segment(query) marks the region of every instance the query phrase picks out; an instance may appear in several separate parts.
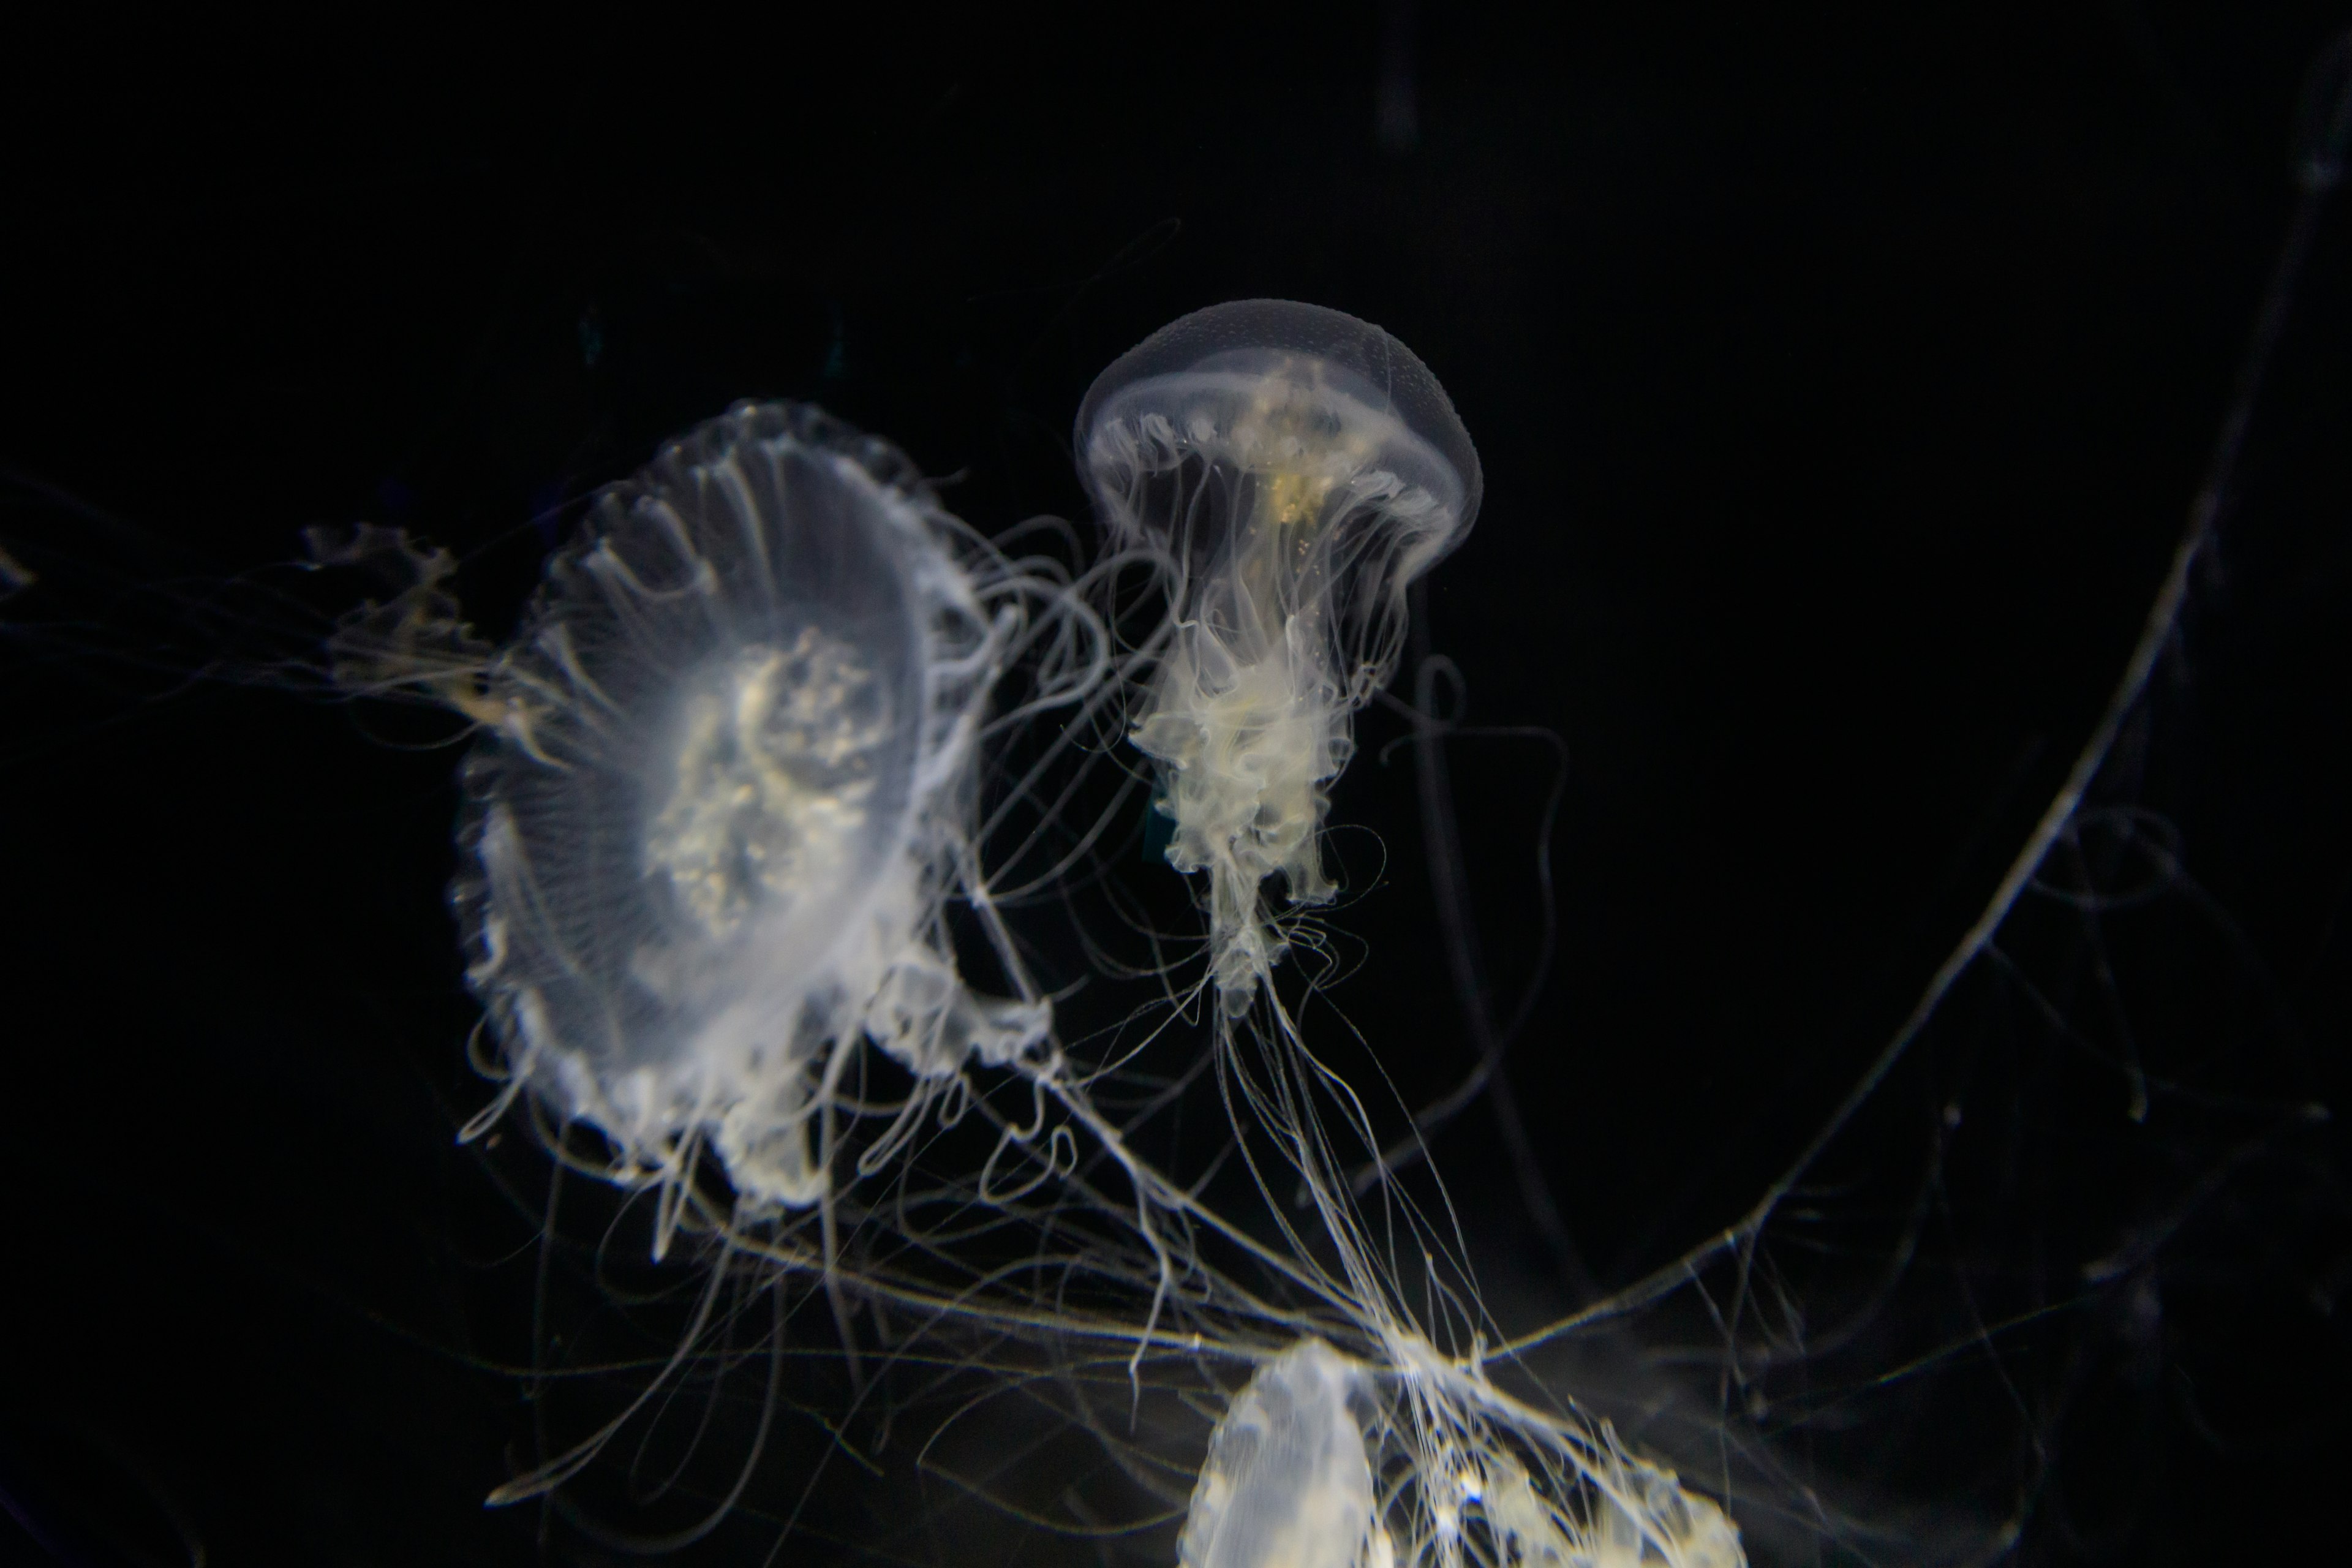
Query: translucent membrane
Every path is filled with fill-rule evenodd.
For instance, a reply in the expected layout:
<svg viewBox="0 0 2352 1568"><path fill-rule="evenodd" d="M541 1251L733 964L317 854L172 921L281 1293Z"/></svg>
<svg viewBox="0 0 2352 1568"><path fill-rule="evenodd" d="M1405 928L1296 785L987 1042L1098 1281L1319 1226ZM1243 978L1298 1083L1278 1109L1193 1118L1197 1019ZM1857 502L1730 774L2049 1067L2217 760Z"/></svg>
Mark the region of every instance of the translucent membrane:
<svg viewBox="0 0 2352 1568"><path fill-rule="evenodd" d="M1160 808L1174 821L1168 858L1179 870L1209 872L1213 976L1230 1011L1244 1009L1283 948L1262 907L1260 882L1278 872L1293 902L1319 903L1334 892L1317 842L1331 780L1351 755L1351 716L1391 674L1405 628L1405 588L1462 539L1477 511L1482 479L1475 449L1441 386L1416 356L1382 330L1336 310L1290 301L1249 300L1206 309L1166 326L1097 378L1077 416L1077 449L1104 523L1118 543L1158 559L1170 579L1174 615L1151 686L1134 717L1133 740L1160 768Z"/></svg>
<svg viewBox="0 0 2352 1568"><path fill-rule="evenodd" d="M429 569L415 595L346 628L338 647L346 669L414 680L438 668L444 694L486 726L464 769L463 870L453 895L467 937L470 982L486 1006L512 1082L610 1140L615 1178L681 1186L706 1141L721 1159L740 1205L808 1206L829 1191L829 1110L857 1038L867 1037L924 1084L950 1079L970 1057L1002 1064L1045 1037L1045 1005L982 1001L961 984L941 921L942 902L969 869L976 730L1003 646L982 596L998 560L942 510L905 457L804 405L744 405L665 447L646 470L601 498L580 538L556 556L517 637L504 650L471 658Z"/></svg>
<svg viewBox="0 0 2352 1568"><path fill-rule="evenodd" d="M1220 1422L1199 1477L1179 1549L1180 1568L1356 1568L1375 1520L1372 1480L1359 1409L1364 1396L1360 1370L1319 1340L1304 1340L1261 1367Z"/></svg>
<svg viewBox="0 0 2352 1568"><path fill-rule="evenodd" d="M1179 1547L1179 1568L1391 1568L1401 1563L1509 1568L1741 1568L1746 1560L1736 1527L1710 1500L1684 1489L1671 1473L1622 1453L1604 1430L1545 1417L1500 1395L1488 1384L1405 1342L1385 1375L1310 1337L1265 1362L1225 1411L1200 1472Z"/></svg>

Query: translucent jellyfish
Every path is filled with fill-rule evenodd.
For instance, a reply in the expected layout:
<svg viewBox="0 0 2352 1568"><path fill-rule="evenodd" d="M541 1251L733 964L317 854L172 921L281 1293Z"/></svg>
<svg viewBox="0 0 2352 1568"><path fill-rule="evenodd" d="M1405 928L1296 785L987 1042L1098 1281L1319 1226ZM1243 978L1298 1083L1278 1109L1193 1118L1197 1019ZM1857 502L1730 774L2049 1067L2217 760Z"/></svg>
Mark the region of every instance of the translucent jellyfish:
<svg viewBox="0 0 2352 1568"><path fill-rule="evenodd" d="M1431 1356L1386 1378L1310 1336L1263 1362L1219 1423L1200 1472L1179 1546L1180 1568L1391 1568L1398 1563L1471 1563L1492 1568L1637 1568L1645 1562L1678 1568L1739 1568L1746 1561L1736 1527L1711 1500L1685 1490L1671 1474L1618 1452L1604 1434L1556 1426Z"/></svg>
<svg viewBox="0 0 2352 1568"><path fill-rule="evenodd" d="M1097 376L1076 418L1080 460L1113 546L1152 563L1171 601L1164 626L1136 651L1150 672L1130 718L1130 739L1156 765L1172 866L1208 874L1210 979L1221 996L1211 1027L1233 1144L1286 1246L1256 1255L1319 1331L1265 1362L1225 1412L1196 1484L1179 1553L1185 1568L1341 1568L1402 1562L1632 1565L1646 1555L1685 1568L1727 1568L1744 1560L1728 1521L1664 1471L1627 1456L1606 1427L1561 1403L1542 1410L1501 1394L1485 1376L1477 1343L1493 1333L1460 1258L1459 1234L1387 1184L1387 1215L1370 1224L1351 1196L1349 1170L1380 1147L1362 1098L1318 1059L1269 980L1286 944L1261 884L1278 873L1292 904L1319 904L1335 892L1318 845L1329 784L1350 759L1352 718L1392 674L1405 636L1407 587L1464 537L1481 499L1478 457L1444 391L1420 360L1380 328L1320 306L1258 300L1202 310L1157 332ZM1265 1321L1261 1297L1188 1259L1189 1302L1155 1295L1147 1335L1163 1309L1294 1328L1297 1316ZM1233 1233L1234 1221L1163 1181L1159 1202L1194 1233Z"/></svg>
<svg viewBox="0 0 2352 1568"><path fill-rule="evenodd" d="M1178 1552L1181 1568L1258 1568L1261 1564L1284 1563L1304 1568L1356 1568L1371 1529L1375 1529L1372 1477L1364 1445L1360 1371L1320 1340L1307 1338L1261 1366L1222 1418L1202 1468Z"/></svg>
<svg viewBox="0 0 2352 1568"><path fill-rule="evenodd" d="M982 900L970 846L981 717L1018 621L1009 568L941 508L904 455L804 405L744 405L665 447L646 470L602 496L580 537L557 554L512 643L494 654L471 639L438 584L447 558L412 552L418 580L406 595L354 618L337 637L338 674L348 685L423 684L483 726L463 771L462 869L453 892L478 993L499 1046L509 1089L476 1130L523 1089L609 1140L614 1179L680 1190L706 1143L751 1211L811 1206L828 1194L843 1076L862 1037L907 1070L918 1087L898 1113L902 1128L968 1060L1004 1065L1045 1038L1050 1009L1034 995L984 999L961 980L942 913L950 894ZM344 555L383 544L364 537L340 547ZM1004 970L1026 988L1008 946Z"/></svg>
<svg viewBox="0 0 2352 1568"><path fill-rule="evenodd" d="M1443 388L1423 363L1386 331L1336 310L1263 299L1201 310L1157 331L1097 377L1076 416L1076 450L1104 523L1116 542L1154 555L1170 577L1173 619L1148 691L1133 718L1132 739L1160 772L1159 807L1174 823L1167 859L1180 870L1209 873L1212 975L1228 1011L1244 1011L1284 948L1265 910L1260 884L1279 872L1291 902L1317 904L1333 896L1318 843L1328 786L1352 753L1351 718L1392 673L1405 632L1405 589L1465 535L1480 503L1478 457Z"/></svg>
<svg viewBox="0 0 2352 1568"><path fill-rule="evenodd" d="M1166 1258L1110 1252L1083 1291L1041 1243L1033 1314L1005 1326L1168 1357L1255 1367L1211 1439L1178 1554L1187 1564L1737 1562L1738 1542L1721 1511L1620 1448L1602 1424L1495 1385L1594 1321L1675 1300L1717 1332L1689 1361L1721 1384L1720 1447L1758 1431L1829 1447L1861 1394L1895 1390L1915 1429L1948 1430L1951 1403L1904 1392L1922 1373L1975 1364L2017 1405L2031 1458L2096 1446L2059 1426L2100 1346L2024 1339L2099 1297L2128 1304L2131 1357L2168 1371L2156 1253L2259 1144L2239 1128L2167 1137L2174 1179L2120 1206L2133 1225L2066 1237L2032 1197L2060 1191L2025 1155L1978 1154L1980 1104L2072 1134L2097 1124L2044 1109L2052 1074L1999 1082L1996 1052L1958 1049L1968 1069L1895 1079L1929 1057L1964 978L2051 1021L2013 1030L2037 1058L2099 1056L2096 1014L2122 992L2106 945L2130 910L2203 900L2138 800L2150 668L2183 652L2176 624L2228 488L2215 480L2111 710L1990 903L1827 1124L1749 1212L1609 1300L1497 1348L1467 1331L1486 1308L1415 1265L1413 1243L1442 1244L1383 1181L1387 1246L1347 1207L1343 1169L1379 1147L1294 1032L1271 1031L1218 1161L1276 1157L1269 1223L1174 1167L1149 1200L1216 1247L1170 1291ZM860 1040L935 1085L967 1060L1024 1061L1043 1014L1009 958L1002 1003L965 985L936 911L960 889L983 896L964 818L980 689L1012 649L994 611L1000 568L866 445L800 411L765 411L785 434L701 433L602 510L510 649L473 645L430 585L350 629L343 650L356 679L426 686L486 727L468 780L467 916L481 988L513 1083L613 1137L616 1175L668 1180L707 1142L747 1196L787 1208L820 1201L835 1177L828 1118L856 1113L835 1090ZM1471 520L1478 477L1465 440L1454 533L1413 532L1399 503L1318 490L1309 449L1336 449L1379 397L1343 378L1396 388L1340 349L1236 335L1221 349L1197 336L1103 391L1080 429L1109 435L1104 511L1126 541L1163 556L1182 589L1136 736L1159 766L1181 866L1211 872L1221 931L1216 977L1230 1001L1262 986L1279 947L1259 889L1278 869L1293 900L1328 895L1314 837L1328 782L1347 759L1347 715L1393 661L1397 595ZM1823 1157L1861 1101L1885 1089L1930 1141L1923 1175ZM2204 1079L2147 1072L2129 1038L2109 1121L2123 1130L2220 1096ZM1224 352L1289 367L1228 418L1203 389ZM2000 1480L2000 1551L2034 1517L2076 1542L2065 1501ZM1110 405L1181 381L1200 398L1120 427ZM768 564L821 539L846 563L836 577ZM1861 1533L1831 1518L1810 1556L1864 1557ZM1604 1163L1583 1160L1593 1203L1641 1201ZM1852 1447L1770 1495L1810 1501ZM1325 1217L1272 1240L1295 1209L1294 1174ZM1443 457L1448 447L1399 400L1392 423ZM1012 1352L971 1364L1011 1385L1034 1370ZM1118 1110L1141 1125L1159 1084L1140 1077ZM1885 1306L1900 1287L1942 1309L1911 1321ZM1297 450L1255 468L1230 454L1289 440ZM2188 1027L2245 1054L2208 1019L2174 1005ZM1966 1479L1947 1465L1935 1477L1939 1509ZM0 556L0 594L32 577ZM1910 1541L1874 1560L1936 1560ZM1085 1519L1075 1552L1109 1553ZM816 606L793 620L772 602L795 595ZM2171 943L2135 941L2178 973Z"/></svg>

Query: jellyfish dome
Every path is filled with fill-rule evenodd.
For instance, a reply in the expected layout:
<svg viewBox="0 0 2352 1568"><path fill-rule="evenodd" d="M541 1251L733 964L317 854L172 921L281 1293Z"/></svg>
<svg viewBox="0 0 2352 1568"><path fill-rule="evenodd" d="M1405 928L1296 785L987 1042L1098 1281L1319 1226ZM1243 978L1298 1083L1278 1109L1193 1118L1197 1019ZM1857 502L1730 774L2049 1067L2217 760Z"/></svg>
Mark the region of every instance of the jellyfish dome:
<svg viewBox="0 0 2352 1568"><path fill-rule="evenodd" d="M513 643L485 661L468 711L491 718L464 767L463 870L452 894L467 940L470 981L494 1027L511 1084L606 1136L617 1180L677 1183L705 1145L716 1151L741 1204L808 1206L828 1192L826 1111L861 1035L925 1084L953 1074L968 1057L1007 1061L1045 1033L1045 1005L982 1001L961 984L941 920L942 902L967 865L977 728L1004 640L983 599L992 553L944 511L903 455L803 405L743 405L666 446L646 470L602 496L579 539L555 557Z"/></svg>
<svg viewBox="0 0 2352 1568"><path fill-rule="evenodd" d="M1160 770L1160 807L1174 822L1168 858L1179 870L1210 872L1212 975L1229 1009L1244 1009L1283 945L1262 913L1261 881L1279 871L1293 902L1324 902L1334 892L1317 843L1328 786L1352 752L1350 717L1391 674L1405 630L1405 589L1465 537L1478 510L1483 479L1475 448L1439 382L1413 353L1383 330L1332 309L1264 299L1206 308L1163 328L1110 365L1094 383L1076 418L1076 451L1099 512L1115 542L1159 561L1169 578L1174 615L1150 687L1135 714L1131 738Z"/></svg>

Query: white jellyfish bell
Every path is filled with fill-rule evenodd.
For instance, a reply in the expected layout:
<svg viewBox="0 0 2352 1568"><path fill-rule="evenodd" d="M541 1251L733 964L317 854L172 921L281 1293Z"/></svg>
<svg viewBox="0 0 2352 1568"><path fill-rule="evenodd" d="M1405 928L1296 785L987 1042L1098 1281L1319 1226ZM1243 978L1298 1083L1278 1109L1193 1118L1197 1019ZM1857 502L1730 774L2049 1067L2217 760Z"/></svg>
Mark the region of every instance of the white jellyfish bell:
<svg viewBox="0 0 2352 1568"><path fill-rule="evenodd" d="M1479 506L1482 480L1476 452L1444 390L1424 364L1387 331L1336 310L1263 299L1203 309L1159 330L1095 380L1076 418L1076 452L1103 521L1116 543L1157 560L1170 582L1173 621L1130 735L1160 771L1160 809L1173 821L1168 860L1180 870L1209 873L1212 977L1228 1014L1244 1012L1284 946L1266 912L1260 883L1280 872L1290 901L1315 904L1333 896L1318 842L1329 785L1352 753L1351 717L1391 675L1405 635L1406 588L1465 536Z"/></svg>
<svg viewBox="0 0 2352 1568"><path fill-rule="evenodd" d="M614 1179L683 1192L700 1148L716 1152L743 1212L808 1207L830 1192L845 1074L862 1037L906 1069L917 1088L896 1110L900 1135L969 1059L1003 1066L1045 1040L1051 1016L1041 999L984 1000L961 981L942 912L951 895L983 901L971 842L982 713L1019 626L1022 586L988 544L948 514L903 454L805 405L745 404L666 446L646 470L601 497L580 536L553 558L517 636L497 652L471 641L438 584L448 558L414 552L417 582L401 599L355 616L337 637L338 675L350 686L424 685L483 726L464 768L463 867L452 894L509 1087L478 1130L523 1089L609 1141ZM1002 966L1027 991L1008 943Z"/></svg>
<svg viewBox="0 0 2352 1568"><path fill-rule="evenodd" d="M1179 1547L1179 1568L1257 1568L1269 1563L1297 1564L1300 1568L1358 1568L1367 1542L1378 1529L1374 1481L1357 1407L1366 1403L1361 1371L1318 1338L1300 1341L1260 1367L1221 1419L1199 1474Z"/></svg>

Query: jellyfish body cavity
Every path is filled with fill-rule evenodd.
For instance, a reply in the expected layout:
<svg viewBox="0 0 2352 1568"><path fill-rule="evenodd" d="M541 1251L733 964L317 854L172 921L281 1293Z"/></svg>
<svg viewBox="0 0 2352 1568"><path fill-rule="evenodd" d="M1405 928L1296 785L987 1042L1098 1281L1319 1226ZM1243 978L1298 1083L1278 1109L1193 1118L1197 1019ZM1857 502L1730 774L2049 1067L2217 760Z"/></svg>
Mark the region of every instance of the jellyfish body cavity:
<svg viewBox="0 0 2352 1568"><path fill-rule="evenodd" d="M1278 872L1292 902L1313 904L1333 896L1318 842L1330 784L1352 752L1351 716L1392 673L1405 629L1405 589L1463 538L1475 516L1483 480L1475 449L1443 389L1423 363L1385 331L1336 310L1285 300L1247 300L1210 308L1172 322L1116 362L1096 380L1078 414L1076 448L1099 514L1114 542L1158 561L1170 584L1171 619L1149 686L1132 717L1131 738L1160 772L1159 808L1173 820L1168 858L1179 870L1208 872L1213 978L1229 1012L1243 1012L1283 949L1267 916L1260 884Z"/></svg>
<svg viewBox="0 0 2352 1568"><path fill-rule="evenodd" d="M494 717L464 765L466 867L452 895L467 934L470 984L484 1004L514 1083L604 1133L624 1182L682 1181L704 1144L719 1154L740 1205L809 1206L829 1191L824 1111L862 1036L900 1063L919 1087L954 1074L969 1057L1008 1061L1045 1034L1045 1005L981 999L961 981L940 912L968 861L977 730L1003 645L983 598L990 552L942 510L905 457L803 405L743 405L665 447L647 468L599 500L580 539L554 557L517 637L485 664L468 711Z"/></svg>

